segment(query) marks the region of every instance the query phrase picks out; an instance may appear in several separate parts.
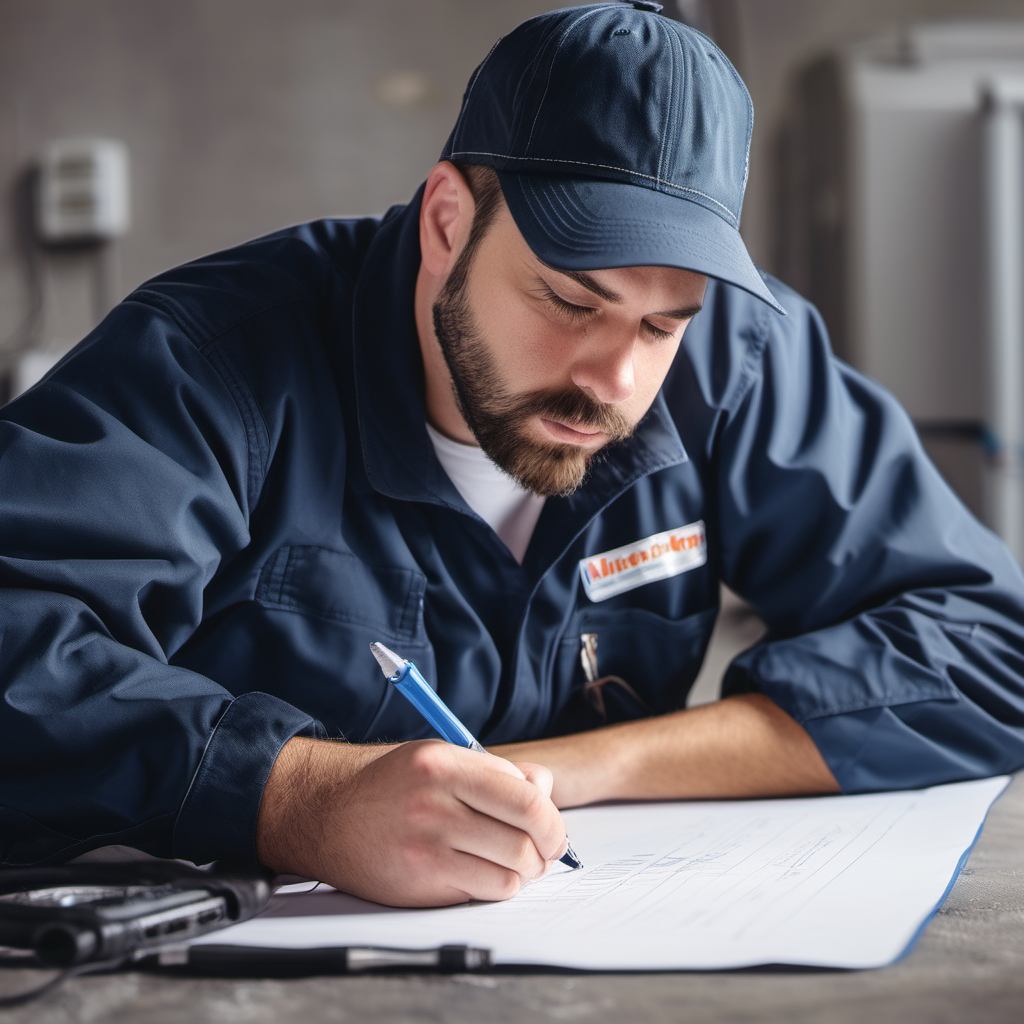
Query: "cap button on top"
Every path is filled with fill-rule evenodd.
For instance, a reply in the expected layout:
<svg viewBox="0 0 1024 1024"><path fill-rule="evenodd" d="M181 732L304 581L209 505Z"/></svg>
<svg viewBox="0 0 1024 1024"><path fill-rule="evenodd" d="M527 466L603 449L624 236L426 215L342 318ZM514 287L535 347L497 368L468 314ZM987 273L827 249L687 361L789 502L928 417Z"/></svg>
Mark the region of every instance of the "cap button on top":
<svg viewBox="0 0 1024 1024"><path fill-rule="evenodd" d="M662 10L663 5L645 0L629 0L629 1L635 9L657 13Z"/></svg>

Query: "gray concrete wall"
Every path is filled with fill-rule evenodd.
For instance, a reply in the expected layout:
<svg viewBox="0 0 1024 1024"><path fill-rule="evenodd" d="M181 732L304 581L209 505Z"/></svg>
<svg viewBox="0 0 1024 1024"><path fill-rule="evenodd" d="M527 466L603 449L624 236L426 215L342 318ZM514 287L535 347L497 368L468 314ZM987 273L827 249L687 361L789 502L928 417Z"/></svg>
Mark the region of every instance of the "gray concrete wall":
<svg viewBox="0 0 1024 1024"><path fill-rule="evenodd" d="M557 4L548 0L391 0L387 3L311 0L0 0L0 354L25 340L57 346L74 341L91 327L101 306L167 266L288 223L324 215L378 212L409 197L430 168L454 119L467 77L497 36L524 18ZM755 258L770 267L772 255L770 143L785 106L787 80L807 59L855 34L877 30L898 18L1024 12L1022 0L710 0L710 25L748 80L757 110L752 170L743 228ZM126 141L131 153L133 227L100 261L90 252L45 253L37 263L41 315L26 320L32 301L31 278L15 228L15 187L47 139L88 134L112 136Z"/></svg>
<svg viewBox="0 0 1024 1024"><path fill-rule="evenodd" d="M98 268L92 253L45 253L39 266L44 292L44 310L34 332L42 345L76 340L93 326L95 274L107 273L115 297L170 265L293 222L326 215L374 213L409 198L430 169L454 121L468 76L499 34L551 5L542 0L392 0L386 3L315 0L0 0L0 333L0 348L11 347L29 302L25 265L16 237L13 206L15 185L47 139L85 134L124 139L130 149L133 223L129 234L115 245L111 264Z"/></svg>

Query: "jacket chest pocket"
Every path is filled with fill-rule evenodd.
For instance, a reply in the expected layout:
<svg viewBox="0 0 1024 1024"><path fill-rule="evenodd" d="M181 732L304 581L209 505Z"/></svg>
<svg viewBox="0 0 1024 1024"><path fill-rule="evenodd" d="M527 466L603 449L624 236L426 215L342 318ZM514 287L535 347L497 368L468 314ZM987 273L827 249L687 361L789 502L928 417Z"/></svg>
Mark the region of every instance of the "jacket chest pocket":
<svg viewBox="0 0 1024 1024"><path fill-rule="evenodd" d="M398 567L369 565L350 552L306 545L285 547L276 551L262 568L254 597L265 608L295 614L280 617L292 661L291 675L295 681L292 702L320 720L332 735L341 735L352 741L378 738L378 725L397 739L408 728L423 727L410 706L411 717L406 715L405 701L392 702L390 688L369 650L370 642L380 640L414 661L432 678L434 657L424 627L423 604L427 578L417 571ZM392 709L381 722L381 711L385 706Z"/></svg>
<svg viewBox="0 0 1024 1024"><path fill-rule="evenodd" d="M684 706L687 695L699 671L717 614L716 606L679 620L669 620L644 609L590 610L578 616L573 633L561 638L557 667L564 685L559 689L568 696L556 727L557 733L670 712Z"/></svg>

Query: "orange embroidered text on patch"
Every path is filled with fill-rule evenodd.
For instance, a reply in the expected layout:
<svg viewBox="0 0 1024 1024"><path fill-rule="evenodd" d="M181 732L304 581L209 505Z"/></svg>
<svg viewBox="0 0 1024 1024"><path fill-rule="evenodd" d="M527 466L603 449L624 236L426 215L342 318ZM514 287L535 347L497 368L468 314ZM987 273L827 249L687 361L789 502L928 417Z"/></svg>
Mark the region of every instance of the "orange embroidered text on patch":
<svg viewBox="0 0 1024 1024"><path fill-rule="evenodd" d="M642 585L674 576L703 565L706 561L707 553L704 521L698 521L679 528L662 532L621 547L584 558L579 563L581 577L587 596L594 602L599 602Z"/></svg>

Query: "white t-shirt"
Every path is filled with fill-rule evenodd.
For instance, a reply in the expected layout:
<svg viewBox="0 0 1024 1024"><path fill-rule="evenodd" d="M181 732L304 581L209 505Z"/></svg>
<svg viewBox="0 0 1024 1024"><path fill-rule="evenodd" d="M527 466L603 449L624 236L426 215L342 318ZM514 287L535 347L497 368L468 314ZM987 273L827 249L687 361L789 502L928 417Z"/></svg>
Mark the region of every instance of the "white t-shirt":
<svg viewBox="0 0 1024 1024"><path fill-rule="evenodd" d="M444 436L427 424L427 431L441 465L469 507L487 522L508 548L517 561L521 563L546 499L527 490L497 467L478 446L456 442Z"/></svg>

